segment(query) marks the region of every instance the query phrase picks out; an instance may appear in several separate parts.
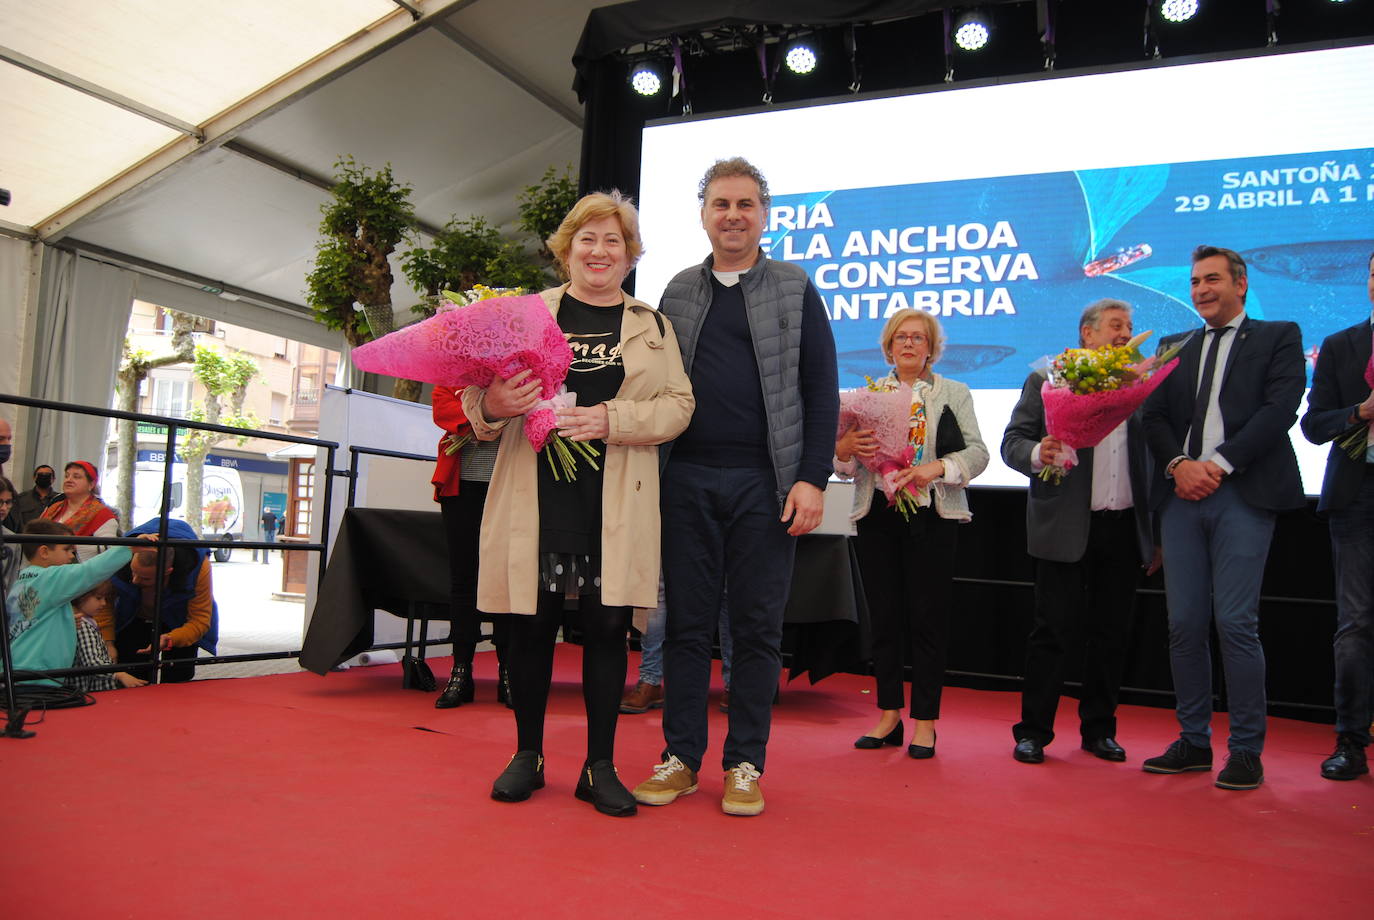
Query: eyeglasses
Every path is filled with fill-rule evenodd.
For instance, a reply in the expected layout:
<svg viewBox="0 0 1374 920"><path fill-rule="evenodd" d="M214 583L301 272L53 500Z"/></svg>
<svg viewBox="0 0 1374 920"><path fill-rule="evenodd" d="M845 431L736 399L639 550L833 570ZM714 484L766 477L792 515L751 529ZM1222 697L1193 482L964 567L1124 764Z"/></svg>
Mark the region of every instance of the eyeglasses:
<svg viewBox="0 0 1374 920"><path fill-rule="evenodd" d="M917 334L897 333L892 336L895 343L916 345L917 344L928 344L929 340L927 336L923 334Z"/></svg>
<svg viewBox="0 0 1374 920"><path fill-rule="evenodd" d="M12 499L0 499L0 507L9 507L14 504L14 500Z"/></svg>

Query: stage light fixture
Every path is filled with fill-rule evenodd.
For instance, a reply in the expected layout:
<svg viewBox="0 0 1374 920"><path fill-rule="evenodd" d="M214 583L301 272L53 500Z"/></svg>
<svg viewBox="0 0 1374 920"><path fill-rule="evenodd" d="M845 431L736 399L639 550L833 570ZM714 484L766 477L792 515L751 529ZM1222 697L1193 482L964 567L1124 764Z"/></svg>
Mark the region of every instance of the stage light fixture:
<svg viewBox="0 0 1374 920"><path fill-rule="evenodd" d="M1160 6L1161 17L1170 22L1177 23L1185 22L1191 19L1197 14L1199 7L1199 0L1163 0Z"/></svg>
<svg viewBox="0 0 1374 920"><path fill-rule="evenodd" d="M804 75L812 73L817 66L818 58L816 53L809 43L802 41L795 41L787 48L784 59L787 67L793 74Z"/></svg>
<svg viewBox="0 0 1374 920"><path fill-rule="evenodd" d="M663 80L659 67L650 61L643 61L632 66L629 81L635 92L645 97L657 95L662 88Z"/></svg>
<svg viewBox="0 0 1374 920"><path fill-rule="evenodd" d="M971 52L980 50L987 45L990 37L990 25L986 18L977 11L972 11L959 18L955 25L953 38L956 45L962 50Z"/></svg>

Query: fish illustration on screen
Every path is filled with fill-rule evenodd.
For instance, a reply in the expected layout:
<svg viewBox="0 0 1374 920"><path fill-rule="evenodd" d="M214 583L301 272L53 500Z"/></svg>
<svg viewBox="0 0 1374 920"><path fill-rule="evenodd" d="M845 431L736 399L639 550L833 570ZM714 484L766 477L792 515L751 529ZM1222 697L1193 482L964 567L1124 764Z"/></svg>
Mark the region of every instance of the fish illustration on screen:
<svg viewBox="0 0 1374 920"><path fill-rule="evenodd" d="M1088 277L1098 277L1102 275L1125 267L1151 256L1154 251L1149 243L1141 243L1120 249L1113 254L1096 259L1083 266L1083 274Z"/></svg>
<svg viewBox="0 0 1374 920"><path fill-rule="evenodd" d="M1272 245L1241 251L1251 269L1306 282L1336 282L1351 283L1353 279L1358 280L1360 267L1365 265L1374 242L1367 239L1306 242Z"/></svg>

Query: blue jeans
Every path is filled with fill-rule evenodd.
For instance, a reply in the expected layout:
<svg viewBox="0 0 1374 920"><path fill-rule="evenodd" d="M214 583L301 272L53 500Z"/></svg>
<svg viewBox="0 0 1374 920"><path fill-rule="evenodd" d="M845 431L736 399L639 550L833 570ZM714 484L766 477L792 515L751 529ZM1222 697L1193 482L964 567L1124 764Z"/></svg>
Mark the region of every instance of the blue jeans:
<svg viewBox="0 0 1374 920"><path fill-rule="evenodd" d="M1209 748L1212 710L1212 673L1209 629L1214 616L1225 677L1230 723L1229 751L1262 754L1266 727L1265 661L1258 631L1259 596L1275 519L1275 513L1248 505L1232 483L1223 482L1213 494L1200 501L1189 501L1170 494L1161 507L1165 582L1168 606L1171 666L1182 739L1197 747Z"/></svg>
<svg viewBox="0 0 1374 920"><path fill-rule="evenodd" d="M663 660L662 651L667 616L664 583L661 576L659 586L659 599L657 608L649 612L646 627L641 639L642 654L637 681L659 686L663 683ZM730 682L732 641L727 616L727 599L723 595L718 626L718 634L721 651L723 680L725 688L729 690Z"/></svg>
<svg viewBox="0 0 1374 920"><path fill-rule="evenodd" d="M790 587L796 542L780 519L781 505L774 475L770 470L707 467L670 459L662 479L663 547L666 599L673 616L668 618L664 648L665 679L664 734L667 754L675 755L692 770L700 770L708 741L707 705L713 641L727 582L729 588L728 623L733 642L729 730L723 746L722 767L727 770L745 761L763 771L771 722L771 709L780 674L783 615Z"/></svg>
<svg viewBox="0 0 1374 920"><path fill-rule="evenodd" d="M1336 584L1337 626L1334 641L1336 731L1353 735L1362 745L1370 742L1369 728L1374 707L1374 465L1367 464L1363 482L1353 502L1347 506L1330 512L1329 519Z"/></svg>

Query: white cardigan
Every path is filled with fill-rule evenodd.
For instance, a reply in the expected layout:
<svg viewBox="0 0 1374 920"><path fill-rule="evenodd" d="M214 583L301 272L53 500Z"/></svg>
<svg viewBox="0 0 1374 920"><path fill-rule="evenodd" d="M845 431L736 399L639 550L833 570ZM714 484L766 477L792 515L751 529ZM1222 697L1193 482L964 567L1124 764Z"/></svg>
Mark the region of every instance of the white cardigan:
<svg viewBox="0 0 1374 920"><path fill-rule="evenodd" d="M965 449L935 458L944 461L945 474L931 483L932 501L937 514L944 518L965 522L971 520L965 489L971 480L982 473L988 464L989 454L981 436L969 388L964 384L933 373L931 386L925 397L928 442L933 448L939 422L947 405L953 412L965 442ZM858 521L869 512L876 487L874 474L852 457L848 463L835 459L834 468L840 478L855 481L854 501L849 520ZM890 375L879 383L895 382L895 378Z"/></svg>

